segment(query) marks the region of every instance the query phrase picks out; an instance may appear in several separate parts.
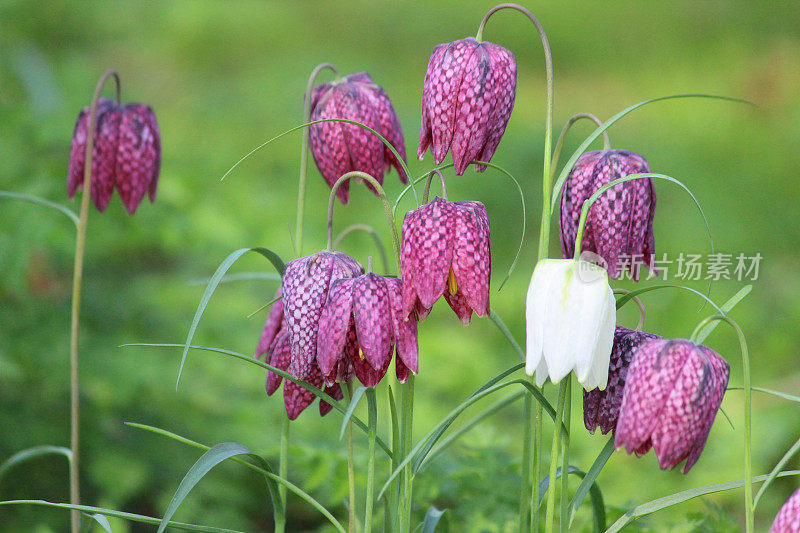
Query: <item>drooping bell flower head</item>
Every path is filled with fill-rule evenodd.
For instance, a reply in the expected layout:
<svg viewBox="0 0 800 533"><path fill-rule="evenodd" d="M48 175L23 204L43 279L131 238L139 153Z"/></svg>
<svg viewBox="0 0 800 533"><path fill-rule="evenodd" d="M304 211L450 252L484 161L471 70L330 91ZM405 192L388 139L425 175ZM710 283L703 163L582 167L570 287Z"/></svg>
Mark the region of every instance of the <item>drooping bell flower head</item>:
<svg viewBox="0 0 800 533"><path fill-rule="evenodd" d="M634 280L638 280L641 264L645 265L653 272L654 237L653 222L656 204L656 196L651 179L634 179L616 185L603 193L592 205L587 216L582 243L582 252L591 252L599 255L611 278L617 279L626 267ZM589 151L580 157L568 175L562 191L560 216L562 253L565 258L573 257L580 216L584 202L601 187L619 178L636 173L649 173L649 166L642 155L624 150Z"/></svg>
<svg viewBox="0 0 800 533"><path fill-rule="evenodd" d="M615 429L622 400L628 369L634 357L638 346L652 339L661 338L657 335L640 331L635 331L625 327L617 326L614 333L614 340L610 357L607 388L603 390L598 389L584 390L583 395L584 421L586 429L592 433L599 427L603 435Z"/></svg>
<svg viewBox="0 0 800 533"><path fill-rule="evenodd" d="M423 86L421 109L421 132L417 155L421 160L428 147L432 148L436 165L440 164L451 149L456 175L462 175L471 162L477 160L489 162L498 145L505 130L514 105L516 85L516 64L514 54L499 45L488 42L480 42L470 37L434 47L431 54ZM476 164L476 170L483 171L485 166Z"/></svg>
<svg viewBox="0 0 800 533"><path fill-rule="evenodd" d="M473 311L480 317L489 314L489 291L491 271L490 228L485 205L476 201L450 201L437 197L432 201L406 214L403 222L401 251L402 301L404 317L416 310L419 319L425 318L436 301L443 295L463 324L469 324Z"/></svg>
<svg viewBox="0 0 800 533"><path fill-rule="evenodd" d="M402 182L407 184L407 178L402 165L387 146L379 138L369 131L356 125L339 122L324 122L310 126L309 139L311 153L322 176L331 187L343 175L351 171L361 171L370 175L382 184L384 172L394 165ZM374 83L368 73L360 72L314 87L312 92L310 112L311 121L326 119L345 119L361 123L380 133L406 161L405 146L401 125L387 94L381 87ZM349 180L338 188L337 195L341 202L346 204L349 199Z"/></svg>
<svg viewBox="0 0 800 533"><path fill-rule="evenodd" d="M730 368L727 362L713 350L684 339L654 339L640 345L628 370L615 435L615 448L624 446L628 453L644 454L652 447L655 451L661 469L672 469L686 458L683 473L687 473L699 458L722 400L728 381Z"/></svg>
<svg viewBox="0 0 800 533"><path fill-rule="evenodd" d="M98 101L97 115L92 158L91 196L98 211L102 212L106 209L115 187L130 215L135 212L147 192L152 203L155 199L161 160L160 134L154 113L149 106L139 103L131 103L119 106L112 100L103 98ZM67 186L69 199L83 187L86 145L89 127L90 110L87 106L80 113L76 122L72 141Z"/></svg>
<svg viewBox="0 0 800 533"><path fill-rule="evenodd" d="M273 305L267 319L255 353L256 359L265 356L265 362L284 371L288 369L291 359L291 346L289 338L281 300L276 300ZM284 402L287 415L290 420L294 420L316 399L315 395L296 383L287 380L284 386ZM284 378L272 371L267 371L266 388L268 396L274 394L280 386ZM305 381L319 388L323 388L324 382L318 367L315 364ZM326 393L338 400L342 399L343 395L340 384L336 383L324 389ZM333 406L320 399L319 410L322 417L329 412ZM279 288L276 298L282 294Z"/></svg>
<svg viewBox="0 0 800 533"><path fill-rule="evenodd" d="M402 293L400 280L368 273L355 278L339 280L332 284L327 302L322 312L317 351L317 360L328 385L335 381L342 363L352 364L356 377L367 387L375 387L384 376L390 364L393 352L396 351L396 372L399 381L403 382L407 380L409 370L415 374L418 370L417 326L415 317L402 314Z"/></svg>
<svg viewBox="0 0 800 533"><path fill-rule="evenodd" d="M355 259L341 252L324 250L311 255L293 260L286 264L282 282L284 313L291 346L291 360L289 371L295 377L306 380L312 373L317 363L317 340L323 308L328 298L329 289L337 280L355 277L363 273L363 268Z"/></svg>
<svg viewBox="0 0 800 533"><path fill-rule="evenodd" d="M800 489L797 489L792 495L783 505L776 516L768 533L800 533Z"/></svg>
<svg viewBox="0 0 800 533"><path fill-rule="evenodd" d="M526 305L526 374L535 376L537 385L541 386L549 376L552 383L557 383L573 370L584 389L606 389L616 316L615 300L605 270L593 264L581 260L563 259L546 259L538 262L533 273L527 294Z"/></svg>

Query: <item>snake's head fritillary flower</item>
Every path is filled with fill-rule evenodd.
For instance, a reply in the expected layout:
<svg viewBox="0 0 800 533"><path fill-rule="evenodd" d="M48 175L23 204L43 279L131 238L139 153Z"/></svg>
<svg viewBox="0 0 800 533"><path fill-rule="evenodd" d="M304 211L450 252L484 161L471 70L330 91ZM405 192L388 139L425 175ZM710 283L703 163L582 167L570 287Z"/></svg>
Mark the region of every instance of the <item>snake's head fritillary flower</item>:
<svg viewBox="0 0 800 533"><path fill-rule="evenodd" d="M406 161L404 138L399 120L386 92L372 80L368 73L362 72L346 76L342 79L317 86L312 91L310 115L311 121L326 119L345 119L361 123L375 130L391 144L402 158ZM349 171L361 171L370 175L382 184L384 172L394 165L402 182L407 184L407 178L402 165L387 146L371 132L359 126L340 122L325 122L310 126L309 143L317 167L330 187L342 176ZM338 188L337 195L343 204L349 201L349 181Z"/></svg>
<svg viewBox="0 0 800 533"><path fill-rule="evenodd" d="M792 495L783 505L776 516L768 533L800 533L800 489L797 489Z"/></svg>
<svg viewBox="0 0 800 533"><path fill-rule="evenodd" d="M498 145L505 130L514 105L516 85L516 63L513 53L494 43L480 42L470 37L434 47L431 54L424 82L421 107L421 132L417 155L420 159L431 145L436 165L440 164L451 149L456 174L461 176L471 162L477 160L489 162ZM476 170L483 171L486 166L476 165Z"/></svg>
<svg viewBox="0 0 800 533"><path fill-rule="evenodd" d="M653 225L656 203L656 197L652 179L632 179L618 184L603 193L591 207L587 216L582 243L582 252L592 252L600 256L607 267L610 277L617 279L625 266L629 269L634 280L638 280L640 267L643 263L653 272L654 237ZM580 216L584 202L601 187L619 178L632 174L649 172L649 166L642 155L624 150L589 151L580 157L568 175L562 192L560 220L561 226L561 247L564 258L573 257Z"/></svg>
<svg viewBox="0 0 800 533"><path fill-rule="evenodd" d="M257 345L254 357L259 358L267 352L279 331L284 328L284 314L282 298L282 291L280 286L275 294L274 301L271 308L262 331L262 334Z"/></svg>
<svg viewBox="0 0 800 533"><path fill-rule="evenodd" d="M291 346L291 365L288 369L292 375L305 380L312 372L317 363L317 339L322 311L327 300L329 290L335 281L354 277L363 273L363 268L356 260L345 254L333 251L324 250L317 253L288 262L285 267L282 284L284 313Z"/></svg>
<svg viewBox="0 0 800 533"><path fill-rule="evenodd" d="M583 391L584 422L586 429L593 433L599 426L603 435L615 429L621 403L628 369L638 346L652 339L661 338L657 335L640 331L635 331L625 327L617 326L614 333L614 339L610 359L607 386L605 390L595 389Z"/></svg>
<svg viewBox="0 0 800 533"><path fill-rule="evenodd" d="M533 273L527 294L526 307L526 325L527 339L526 372L535 376L537 384L541 386L549 376L552 383L557 383L573 370L584 389L606 388L612 347L616 314L615 300L605 270L586 261L547 259L538 262Z"/></svg>
<svg viewBox="0 0 800 533"><path fill-rule="evenodd" d="M105 211L115 186L127 210L131 215L135 212L145 195L149 193L151 203L155 199L161 159L160 132L152 108L144 104L134 103L118 106L113 100L102 98L98 103L92 162L91 196L99 212ZM88 106L80 112L74 130L68 175L68 195L71 199L77 190L82 189L85 164L85 153L89 126L90 112Z"/></svg>
<svg viewBox="0 0 800 533"><path fill-rule="evenodd" d="M683 473L688 472L700 456L721 403L728 381L730 369L728 363L713 350L684 339L654 339L640 345L628 370L615 436L616 449L624 446L628 452L643 455L652 447L655 451L661 469L672 469L686 458Z"/></svg>
<svg viewBox="0 0 800 533"><path fill-rule="evenodd" d="M407 379L409 370L416 374L418 370L417 322L413 316L404 319L401 302L402 294L400 280L368 273L355 278L339 280L332 285L319 325L317 360L328 384L336 379L337 370L343 361L351 364L357 377L367 387L375 387L384 376L390 364L393 351L397 353L397 372L399 381Z"/></svg>
<svg viewBox="0 0 800 533"><path fill-rule="evenodd" d="M485 205L476 201L457 201L453 202L437 197L434 200L406 214L403 224L401 249L402 301L404 317L416 310L420 320L426 316L435 302L443 295L462 323L469 324L473 312L482 317L489 313L489 291L491 271L490 228Z"/></svg>

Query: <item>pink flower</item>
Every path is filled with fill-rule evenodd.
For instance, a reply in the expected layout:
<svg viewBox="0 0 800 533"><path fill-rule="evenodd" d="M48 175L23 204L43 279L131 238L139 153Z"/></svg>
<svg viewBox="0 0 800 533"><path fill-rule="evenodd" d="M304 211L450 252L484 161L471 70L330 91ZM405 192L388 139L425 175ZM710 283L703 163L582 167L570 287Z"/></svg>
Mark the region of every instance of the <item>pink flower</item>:
<svg viewBox="0 0 800 533"><path fill-rule="evenodd" d="M800 490L798 488L784 504L779 511L768 533L800 533Z"/></svg>

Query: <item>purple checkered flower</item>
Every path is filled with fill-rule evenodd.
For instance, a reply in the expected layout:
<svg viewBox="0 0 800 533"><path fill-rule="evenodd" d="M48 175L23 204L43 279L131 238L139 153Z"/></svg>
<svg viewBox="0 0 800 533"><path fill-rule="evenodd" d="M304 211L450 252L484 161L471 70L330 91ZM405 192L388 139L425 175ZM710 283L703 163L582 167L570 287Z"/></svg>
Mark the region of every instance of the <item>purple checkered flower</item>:
<svg viewBox="0 0 800 533"><path fill-rule="evenodd" d="M783 505L776 516L768 533L800 533L800 489L797 489L792 495Z"/></svg>
<svg viewBox="0 0 800 533"><path fill-rule="evenodd" d="M584 390L583 395L584 421L586 429L592 433L599 427L603 436L616 427L628 369L635 355L638 346L652 339L661 338L651 333L636 331L621 326L617 326L614 333L614 337L610 360L607 385L605 390L596 389Z"/></svg>
<svg viewBox="0 0 800 533"><path fill-rule="evenodd" d="M145 104L135 103L118 106L111 99L99 99L92 162L91 196L99 212L105 211L115 186L129 214L133 214L147 192L151 201L155 200L161 157L160 135L155 116L151 108ZM88 107L81 111L76 122L72 143L67 184L69 198L73 197L76 191L82 189L90 111Z"/></svg>
<svg viewBox="0 0 800 533"><path fill-rule="evenodd" d="M471 162L477 160L489 162L498 145L505 130L514 105L516 84L516 66L514 54L499 45L488 42L480 42L470 37L434 47L431 54L424 82L421 107L421 132L417 156L421 159L429 146L431 146L436 164L440 164L451 149L456 174L461 176ZM483 171L485 166L476 164L476 170Z"/></svg>
<svg viewBox="0 0 800 533"><path fill-rule="evenodd" d="M284 313L291 346L291 360L289 371L292 375L305 380L310 376L317 363L317 339L322 311L328 297L329 290L336 280L355 277L363 273L363 267L352 257L339 252L324 250L311 255L287 262L284 272L282 283Z"/></svg>
<svg viewBox="0 0 800 533"><path fill-rule="evenodd" d="M406 161L404 138L399 120L386 92L372 80L368 73L360 72L314 87L311 98L310 117L312 121L337 118L351 120L368 126L379 133L392 145L402 158ZM387 146L370 131L355 125L339 122L326 122L310 126L309 143L316 165L330 187L343 175L351 171L361 171L370 175L382 184L384 172L394 165L402 182L407 184L407 178L402 165ZM337 195L343 204L349 201L349 181L338 188Z"/></svg>
<svg viewBox="0 0 800 533"><path fill-rule="evenodd" d="M400 280L368 273L355 278L338 280L332 285L319 325L317 360L328 384L334 382L343 362L352 366L357 377L367 387L375 387L387 372L394 350L397 354L396 373L401 383L407 379L409 370L416 374L418 370L417 320L402 313L402 292Z"/></svg>
<svg viewBox="0 0 800 533"><path fill-rule="evenodd" d="M476 201L459 201L453 202L437 197L434 200L406 214L403 222L401 251L402 297L403 316L408 316L415 309L420 320L426 317L434 303L443 295L464 324L469 324L473 311L481 317L489 313L489 291L491 271L490 236L490 227L485 205Z"/></svg>
<svg viewBox="0 0 800 533"><path fill-rule="evenodd" d="M640 345L628 370L615 435L615 448L625 447L628 453L644 454L652 447L655 451L661 469L672 469L686 458L683 473L688 472L700 456L721 403L728 381L730 369L726 360L709 348L684 339L670 340L658 338Z"/></svg>
<svg viewBox="0 0 800 533"><path fill-rule="evenodd" d="M629 269L634 280L638 280L640 267L643 262L655 274L655 268L652 262L654 251L653 222L656 204L656 196L651 179L635 179L618 184L602 194L589 210L583 235L582 252L592 252L600 256L611 278L617 279L625 266ZM564 259L573 257L581 210L585 201L601 187L619 178L636 173L649 173L648 163L641 155L624 150L588 151L580 157L570 172L562 190L560 219L561 227L561 246Z"/></svg>

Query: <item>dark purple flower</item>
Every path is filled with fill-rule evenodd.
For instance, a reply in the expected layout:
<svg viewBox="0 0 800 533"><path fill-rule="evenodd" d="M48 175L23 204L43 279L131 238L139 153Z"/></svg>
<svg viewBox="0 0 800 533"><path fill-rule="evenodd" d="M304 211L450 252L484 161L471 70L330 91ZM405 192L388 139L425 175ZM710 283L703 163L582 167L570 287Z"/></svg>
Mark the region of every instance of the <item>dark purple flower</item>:
<svg viewBox="0 0 800 533"><path fill-rule="evenodd" d="M292 375L304 380L309 377L317 363L317 337L323 308L328 298L328 292L333 283L338 280L357 276L363 273L363 268L356 260L344 253L324 250L312 255L293 260L286 264L282 282L283 302L288 334L291 344L291 365L288 369Z"/></svg>
<svg viewBox="0 0 800 533"><path fill-rule="evenodd" d="M655 451L661 469L671 469L685 459L684 473L688 472L699 458L722 400L728 381L730 369L726 360L712 350L684 339L670 340L658 338L640 345L628 370L615 435L615 448L625 447L628 452L642 456L652 447Z"/></svg>
<svg viewBox="0 0 800 533"><path fill-rule="evenodd" d="M598 389L584 390L583 395L584 421L586 429L593 433L598 426L604 435L613 430L616 426L628 369L634 357L638 346L652 339L660 338L659 336L651 333L636 331L621 326L617 326L614 333L614 339L610 359L607 387L603 390Z"/></svg>
<svg viewBox="0 0 800 533"><path fill-rule="evenodd" d="M792 495L783 505L776 516L768 533L800 533L800 489L797 489Z"/></svg>
<svg viewBox="0 0 800 533"><path fill-rule="evenodd" d="M391 151L377 136L360 126L339 122L326 122L310 126L309 143L316 165L330 187L344 174L351 171L361 171L371 175L382 185L384 172L391 166L395 167L402 182L407 184L407 177L401 164ZM351 120L368 126L383 136L397 151L405 162L405 146L401 126L394 109L385 91L372 80L367 72L359 72L345 77L340 80L313 87L310 111L311 121L334 118ZM349 181L338 188L337 195L343 204L349 200Z"/></svg>
<svg viewBox="0 0 800 533"><path fill-rule="evenodd" d="M332 285L319 325L317 360L327 383L332 383L342 362L352 366L356 375L365 386L374 387L384 376L391 361L393 350L397 353L397 374L400 381L407 379L409 369L416 374L418 370L418 352L416 319L402 314L402 293L400 280L368 273L355 278L339 280Z"/></svg>
<svg viewBox="0 0 800 533"><path fill-rule="evenodd" d="M133 214L147 192L151 201L155 200L161 157L160 135L155 116L151 108L145 104L134 103L118 106L111 99L100 99L98 105L92 164L91 196L98 210L103 212L108 204L115 186L129 214ZM82 110L76 122L72 143L68 176L68 195L71 199L77 190L82 189L90 111L88 107Z"/></svg>
<svg viewBox="0 0 800 533"><path fill-rule="evenodd" d="M488 216L484 205L476 201L461 201L451 202L436 196L434 200L406 214L403 224L401 252L402 288L402 304L404 317L416 310L420 320L427 316L435 301L443 295L462 322L468 325L473 311L482 317L489 313L489 291L491 270L490 231Z"/></svg>
<svg viewBox="0 0 800 533"><path fill-rule="evenodd" d="M501 46L488 42L479 42L472 37L436 46L432 51L424 82L421 107L421 126L420 141L417 155L421 160L427 148L431 145L436 164L440 164L451 149L456 174L461 176L473 160L489 162L498 145L507 125L514 104L516 84L516 66L514 54ZM476 165L476 170L483 171L486 166Z"/></svg>
<svg viewBox="0 0 800 533"><path fill-rule="evenodd" d="M625 266L629 269L635 281L639 279L639 270L642 262L655 274L655 268L652 262L654 250L653 222L656 204L656 196L651 179L635 179L618 184L602 194L590 209L587 217L582 244L582 252L593 252L602 258L611 278L617 279ZM585 201L601 187L619 178L636 173L649 173L648 163L641 155L624 150L588 151L580 157L568 175L562 191L560 220L561 226L561 246L564 259L573 257L581 210Z"/></svg>

